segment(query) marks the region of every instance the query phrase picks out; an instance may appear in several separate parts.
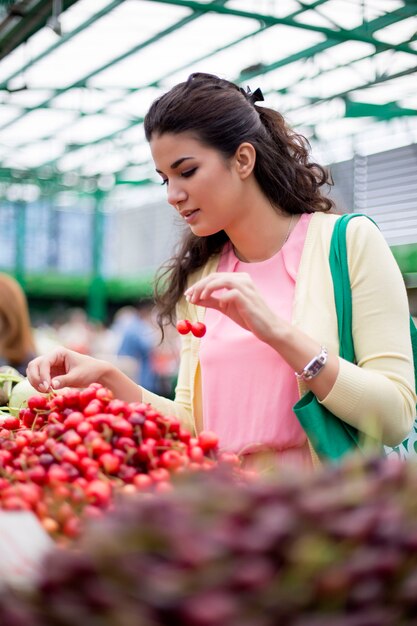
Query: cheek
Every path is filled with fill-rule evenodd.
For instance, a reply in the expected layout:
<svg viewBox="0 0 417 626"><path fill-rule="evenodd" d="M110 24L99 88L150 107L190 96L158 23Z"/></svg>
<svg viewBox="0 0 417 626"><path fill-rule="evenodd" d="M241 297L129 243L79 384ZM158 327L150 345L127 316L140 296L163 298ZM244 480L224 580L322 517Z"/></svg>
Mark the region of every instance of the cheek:
<svg viewBox="0 0 417 626"><path fill-rule="evenodd" d="M222 165L213 169L210 175L206 177L205 184L207 192L212 196L217 196L220 198L234 193L235 183L231 172Z"/></svg>

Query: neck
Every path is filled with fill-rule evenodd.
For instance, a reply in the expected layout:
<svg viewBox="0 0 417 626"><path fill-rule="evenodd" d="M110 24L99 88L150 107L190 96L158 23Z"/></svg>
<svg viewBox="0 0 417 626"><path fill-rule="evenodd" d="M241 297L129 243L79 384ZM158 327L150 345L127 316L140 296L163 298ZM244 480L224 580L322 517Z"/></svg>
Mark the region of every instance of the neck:
<svg viewBox="0 0 417 626"><path fill-rule="evenodd" d="M244 219L233 233L228 233L236 255L242 262L258 262L269 259L277 253L283 246L289 237L299 217L295 215L282 214L278 213L271 206L271 210L263 213L256 211L256 221Z"/></svg>

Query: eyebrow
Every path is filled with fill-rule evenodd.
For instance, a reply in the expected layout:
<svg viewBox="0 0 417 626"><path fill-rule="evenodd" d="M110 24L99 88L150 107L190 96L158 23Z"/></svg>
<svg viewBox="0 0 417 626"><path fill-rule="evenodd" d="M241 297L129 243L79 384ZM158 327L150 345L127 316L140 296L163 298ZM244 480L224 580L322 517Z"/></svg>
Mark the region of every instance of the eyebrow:
<svg viewBox="0 0 417 626"><path fill-rule="evenodd" d="M175 169L185 161L188 160L195 158L191 156L185 156L187 157L182 157L177 160L171 164L170 168L173 169ZM162 174L162 172L160 170L156 169L156 172L160 174Z"/></svg>

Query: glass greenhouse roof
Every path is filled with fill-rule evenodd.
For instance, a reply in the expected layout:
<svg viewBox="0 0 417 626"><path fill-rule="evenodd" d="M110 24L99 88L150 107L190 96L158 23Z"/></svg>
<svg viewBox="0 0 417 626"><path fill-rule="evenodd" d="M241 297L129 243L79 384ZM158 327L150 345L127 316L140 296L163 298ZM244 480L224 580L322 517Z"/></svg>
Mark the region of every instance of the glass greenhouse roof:
<svg viewBox="0 0 417 626"><path fill-rule="evenodd" d="M0 0L0 170L3 177L57 178L67 185L77 185L84 179L106 176L112 182L130 181L143 184L156 179L142 128L143 117L154 98L194 71L212 72L251 88L261 87L267 105L278 108L296 128L310 139L318 158L327 163L350 158L355 151L363 154L417 142L417 0L11 0Z"/></svg>

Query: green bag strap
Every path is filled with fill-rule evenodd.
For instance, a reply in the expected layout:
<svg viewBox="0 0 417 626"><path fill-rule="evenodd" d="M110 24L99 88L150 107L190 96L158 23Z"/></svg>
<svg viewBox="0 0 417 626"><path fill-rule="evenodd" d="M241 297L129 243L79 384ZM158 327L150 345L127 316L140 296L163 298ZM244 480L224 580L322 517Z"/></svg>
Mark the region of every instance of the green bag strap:
<svg viewBox="0 0 417 626"><path fill-rule="evenodd" d="M378 227L376 223L373 219L366 215L358 213L343 214L337 221L334 228L330 246L329 261L333 281L335 305L338 321L338 330L340 349L340 357L354 363L355 357L352 333L352 299L348 266L347 257L347 251L346 234L347 226L350 220L356 217L367 217ZM415 387L417 390L417 329L410 314L410 332L412 344L414 364Z"/></svg>
<svg viewBox="0 0 417 626"><path fill-rule="evenodd" d="M417 329L412 317L410 315L410 330L412 345L414 365L415 383L415 388L417 392Z"/></svg>
<svg viewBox="0 0 417 626"><path fill-rule="evenodd" d="M355 362L355 356L352 333L352 298L347 256L347 250L346 233L348 222L352 219L363 215L358 213L343 214L336 222L333 231L330 247L329 261L333 282L334 296L338 325L339 344L340 348L339 353L342 358L351 362Z"/></svg>

